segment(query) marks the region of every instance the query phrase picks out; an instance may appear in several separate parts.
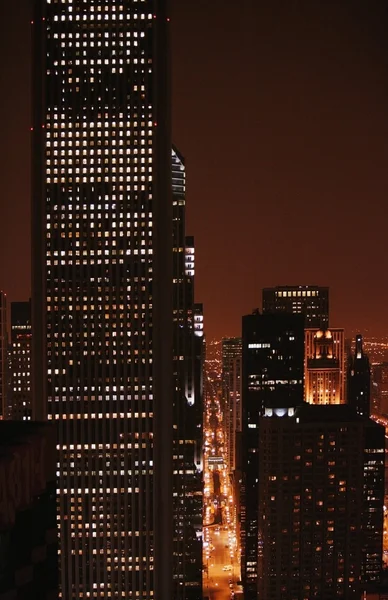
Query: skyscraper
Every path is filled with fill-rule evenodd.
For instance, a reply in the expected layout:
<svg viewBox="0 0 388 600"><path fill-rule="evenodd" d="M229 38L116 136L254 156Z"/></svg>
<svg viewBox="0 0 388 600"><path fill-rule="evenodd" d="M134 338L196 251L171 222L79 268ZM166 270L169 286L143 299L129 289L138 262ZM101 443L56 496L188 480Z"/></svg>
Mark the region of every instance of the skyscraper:
<svg viewBox="0 0 388 600"><path fill-rule="evenodd" d="M228 444L227 448L228 456L228 461L230 472L233 473L239 460L240 449L238 446L241 440L242 422L241 386L242 382L241 378L242 372L242 359L241 354L233 359L231 386L229 394L229 421Z"/></svg>
<svg viewBox="0 0 388 600"><path fill-rule="evenodd" d="M243 317L242 328L242 473L241 500L241 561L244 596L247 600L256 599L257 592L258 502L258 466L259 434L258 429L260 417L264 415L266 409L284 412L291 411L303 401L304 339L304 315L283 313L273 314L261 314L257 311L251 315Z"/></svg>
<svg viewBox="0 0 388 600"><path fill-rule="evenodd" d="M309 370L309 363L314 371L314 364L316 368L316 374L322 384L324 379L328 382L327 373L324 368L324 374L319 375L319 363L314 363L313 359L316 358L317 345L321 345L322 340L326 340L326 342L330 348L330 352L332 356L332 361L331 368L334 368L335 362L335 375L333 370L331 374L335 381L335 387L330 389L330 395L336 397L336 403L345 403L346 399L345 386L346 373L345 360L345 337L343 328L318 329L314 328L306 328L305 333L305 401L312 403L312 390L309 384L313 375ZM322 389L326 389L324 384Z"/></svg>
<svg viewBox="0 0 388 600"><path fill-rule="evenodd" d="M273 288L267 288L263 289L262 300L263 313L273 313L282 312L303 314L305 318L305 328L327 328L329 324L329 288L325 287L309 285L299 286L277 286Z"/></svg>
<svg viewBox="0 0 388 600"><path fill-rule="evenodd" d="M345 600L360 598L366 573L379 577L382 561L384 483L384 428L370 420L359 417L351 407L345 405L322 406L303 404L287 414L269 408L259 422L258 482L258 527L259 533L258 556L258 599L263 600L314 598L324 599L341 598Z"/></svg>
<svg viewBox="0 0 388 600"><path fill-rule="evenodd" d="M10 418L14 420L30 420L32 415L31 364L32 328L31 327L31 306L30 302L11 302L11 357L10 364L11 372L10 383L9 404L7 413Z"/></svg>
<svg viewBox="0 0 388 600"><path fill-rule="evenodd" d="M173 553L174 599L198 600L202 599L202 434L202 416L203 412L201 371L203 362L201 353L203 330L203 315L198 306L194 304L195 252L194 237L186 236L185 217L185 178L186 174L184 158L175 146L172 150L173 215L173 308L174 334L173 338L174 372L174 412L173 416L174 430L173 440L174 472L173 476L174 512L174 540Z"/></svg>
<svg viewBox="0 0 388 600"><path fill-rule="evenodd" d="M388 364L386 361L385 363L373 364L372 367L372 373L374 388L374 403L375 405L374 410L377 414L381 414L388 415Z"/></svg>
<svg viewBox="0 0 388 600"><path fill-rule="evenodd" d="M236 337L232 338L223 338L221 347L222 357L222 403L224 432L225 442L227 450L227 459L228 463L227 468L232 471L231 460L231 456L233 441L233 397L233 390L235 386L234 377L238 373L235 369L235 359L239 358L241 362L242 345L242 341L241 337Z"/></svg>
<svg viewBox="0 0 388 600"><path fill-rule="evenodd" d="M59 433L58 464L61 598L172 598L172 433L173 429L172 292L172 213L169 54L169 14L166 0L151 3L120 0L69 2L36 1L33 23L34 56L33 160L32 252L33 294L33 416L57 421Z"/></svg>
<svg viewBox="0 0 388 600"><path fill-rule="evenodd" d="M7 301L6 294L0 290L0 420L5 418L7 405L7 393L8 371L8 347L7 324Z"/></svg>
<svg viewBox="0 0 388 600"><path fill-rule="evenodd" d="M318 330L314 335L312 356L308 355L306 363L305 395L306 401L312 404L338 404L342 403L340 394L341 384L341 372L339 359L334 355L334 341L333 336L330 330Z"/></svg>
<svg viewBox="0 0 388 600"><path fill-rule="evenodd" d="M363 338L359 333L356 337L356 342L354 354L349 359L347 382L347 403L355 408L356 412L362 416L369 418L371 410L371 371L368 357L363 350Z"/></svg>

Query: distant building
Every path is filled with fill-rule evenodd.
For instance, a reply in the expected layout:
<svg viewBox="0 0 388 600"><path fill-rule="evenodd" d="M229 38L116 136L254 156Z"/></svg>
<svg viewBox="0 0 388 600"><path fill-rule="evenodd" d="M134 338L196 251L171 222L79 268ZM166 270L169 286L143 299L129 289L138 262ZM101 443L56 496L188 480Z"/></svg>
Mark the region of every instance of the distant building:
<svg viewBox="0 0 388 600"><path fill-rule="evenodd" d="M231 383L231 388L229 392L229 418L228 441L227 449L229 469L232 474L235 469L238 462L238 454L242 452L238 447L238 441L241 437L242 425L242 411L241 396L242 374L242 355L234 357L233 361Z"/></svg>
<svg viewBox="0 0 388 600"><path fill-rule="evenodd" d="M242 473L240 518L241 522L241 563L245 600L256 599L257 589L258 506L257 502L258 492L258 461L259 439L258 430L260 419L265 414L265 409L279 407L281 411L287 412L288 406L292 409L303 401L304 339L304 315L283 313L271 314L261 314L257 312L243 317L242 326L242 460L241 469Z"/></svg>
<svg viewBox="0 0 388 600"><path fill-rule="evenodd" d="M31 316L31 306L30 302L11 302L11 359L10 363L11 373L11 378L10 405L8 411L10 418L14 420L30 420L32 415L32 405L31 400L32 396L31 385L31 355L32 339Z"/></svg>
<svg viewBox="0 0 388 600"><path fill-rule="evenodd" d="M231 473L233 469L232 460L233 462L232 453L234 452L233 425L233 421L235 417L233 413L234 409L234 402L235 396L233 392L235 385L234 376L238 376L238 371L235 370L235 359L240 359L240 369L241 367L241 362L242 342L241 337L235 337L231 338L222 338L222 402L221 404L224 418L223 420L225 441L227 449L227 467Z"/></svg>
<svg viewBox="0 0 388 600"><path fill-rule="evenodd" d="M305 329L305 401L312 403L312 389L310 385L311 377L316 385L321 386L320 394L323 401L322 394L326 395L326 391L330 395L332 401L327 403L345 403L346 399L345 388L345 377L346 373L345 362L345 336L343 328L330 328L330 330L310 328ZM333 369L335 364L335 372L328 373L327 369L320 370L319 362L315 362L311 359L316 359L316 352L322 344L322 342L327 344L326 351L330 350L333 359L331 365L327 364L327 367ZM326 387L321 384L328 383L332 378L336 386ZM309 363L311 368L315 373L314 377L312 371L309 375ZM321 364L323 368L322 360Z"/></svg>
<svg viewBox="0 0 388 600"><path fill-rule="evenodd" d="M259 422L258 441L258 600L267 600L313 598L326 599L360 599L364 586L361 581L380 577L382 561L383 509L384 487L384 428L370 420L359 417L352 408L345 405L323 406L305 404L294 409L283 410L268 408Z"/></svg>
<svg viewBox="0 0 388 600"><path fill-rule="evenodd" d="M319 330L314 333L312 356L308 355L306 362L305 397L306 401L312 404L341 404L341 371L339 359L335 355L333 335L330 330Z"/></svg>
<svg viewBox="0 0 388 600"><path fill-rule="evenodd" d="M329 325L329 288L325 287L309 285L301 285L297 286L279 286L263 289L262 298L263 313L274 313L281 312L303 314L306 328L327 328Z"/></svg>
<svg viewBox="0 0 388 600"><path fill-rule="evenodd" d="M347 379L347 403L355 408L356 412L362 416L369 417L371 410L371 371L368 357L363 350L363 338L360 334L356 336L356 342L354 354L351 355L349 359Z"/></svg>
<svg viewBox="0 0 388 600"><path fill-rule="evenodd" d="M388 362L383 363L377 364L372 365L372 374L373 382L375 386L374 396L376 405L379 404L379 407L375 406L379 409L379 413L383 415L388 415Z"/></svg>
<svg viewBox="0 0 388 600"><path fill-rule="evenodd" d="M0 426L0 600L58 600L58 546L56 508L56 428L52 424L33 422L28 423L4 421Z"/></svg>
<svg viewBox="0 0 388 600"><path fill-rule="evenodd" d="M8 347L7 324L7 301L6 294L2 291L0 291L0 420L4 419L7 411L7 393L8 371Z"/></svg>

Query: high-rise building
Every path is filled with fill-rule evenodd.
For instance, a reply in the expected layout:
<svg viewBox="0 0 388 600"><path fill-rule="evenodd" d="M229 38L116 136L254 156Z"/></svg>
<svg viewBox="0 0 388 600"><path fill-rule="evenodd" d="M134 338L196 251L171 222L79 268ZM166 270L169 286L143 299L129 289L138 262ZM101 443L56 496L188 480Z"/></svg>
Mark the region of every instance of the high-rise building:
<svg viewBox="0 0 388 600"><path fill-rule="evenodd" d="M31 306L30 302L11 302L11 351L10 368L11 370L8 415L12 420L30 420L32 415L31 365L32 328L31 327Z"/></svg>
<svg viewBox="0 0 388 600"><path fill-rule="evenodd" d="M306 401L312 404L338 404L342 403L340 394L341 382L341 372L339 360L334 353L334 341L333 336L330 330L319 330L314 334L313 343L313 352L311 357L308 357L306 362L305 395Z"/></svg>
<svg viewBox="0 0 388 600"><path fill-rule="evenodd" d="M276 409L286 413L289 408L292 412L295 406L303 402L304 336L304 315L281 313L260 315L258 311L243 318L242 325L242 454L241 515L241 562L244 597L248 600L257 598L257 581L258 513L258 481L259 421L267 409Z"/></svg>
<svg viewBox="0 0 388 600"><path fill-rule="evenodd" d="M375 574L381 570L382 553L384 488L384 428L370 420L359 417L351 407L345 405L323 406L305 404L287 412L269 408L259 422L258 481L258 528L259 532L258 555L258 600L317 598L321 600L361 598L365 576L365 567Z"/></svg>
<svg viewBox="0 0 388 600"><path fill-rule="evenodd" d="M241 355L235 357L233 361L231 383L231 388L229 394L229 405L230 409L229 414L229 420L228 445L227 447L229 468L231 473L236 469L236 464L240 462L238 456L241 451L239 447L239 441L241 440L242 422L241 386L242 384L242 359Z"/></svg>
<svg viewBox="0 0 388 600"><path fill-rule="evenodd" d="M374 409L377 414L388 415L388 363L381 363L377 364L372 364L372 376L374 387Z"/></svg>
<svg viewBox="0 0 388 600"><path fill-rule="evenodd" d="M327 328L329 325L329 288L325 287L308 285L298 286L277 286L273 288L264 288L262 294L262 301L263 313L274 313L281 312L303 314L305 318L305 328Z"/></svg>
<svg viewBox="0 0 388 600"><path fill-rule="evenodd" d="M8 359L8 347L7 324L7 298L5 293L0 290L0 421L6 417L7 408Z"/></svg>
<svg viewBox="0 0 388 600"><path fill-rule="evenodd" d="M203 504L202 423L203 407L201 371L204 360L201 353L203 334L203 313L201 305L194 304L195 252L194 237L185 235L185 167L184 158L175 146L172 151L173 213L173 310L174 332L173 345L174 353L174 413L173 417L174 429L174 473L173 477L174 511L174 544L173 549L174 599L202 600L202 522Z"/></svg>
<svg viewBox="0 0 388 600"><path fill-rule="evenodd" d="M370 365L368 357L363 350L363 340L362 335L358 334L356 338L354 354L350 357L349 361L347 379L347 403L355 408L356 412L362 416L369 417L371 410L371 374Z"/></svg>
<svg viewBox="0 0 388 600"><path fill-rule="evenodd" d="M233 413L234 407L233 405L234 401L233 390L235 386L234 377L237 373L235 370L235 359L239 358L241 362L242 345L242 341L241 337L235 337L233 338L223 338L221 343L222 363L222 400L221 404L223 415L223 424L225 444L227 449L227 468L232 471L231 457L233 442L233 423L234 417Z"/></svg>
<svg viewBox="0 0 388 600"><path fill-rule="evenodd" d="M102 4L91 0L81 2L36 0L33 22L34 53L32 151L33 194L32 225L33 417L54 420L58 426L58 518L60 541L61 598L148 598L172 598L173 521L172 516L173 349L172 262L172 203L169 56L170 18L167 1L143 2L107 0Z"/></svg>
<svg viewBox="0 0 388 600"><path fill-rule="evenodd" d="M56 600L58 596L58 548L56 502L56 461L55 457L56 435L55 426L47 423L17 422L5 421L0 424L0 596L1 600L13 599L18 600Z"/></svg>
<svg viewBox="0 0 388 600"><path fill-rule="evenodd" d="M305 331L305 401L312 403L314 395L320 398L321 403L325 400L330 397L330 403L346 403L345 384L346 375L345 358L345 343L344 328L339 328L321 329L307 328ZM325 354L326 363L322 360ZM327 360L330 353L331 360ZM312 386L316 386L315 393Z"/></svg>

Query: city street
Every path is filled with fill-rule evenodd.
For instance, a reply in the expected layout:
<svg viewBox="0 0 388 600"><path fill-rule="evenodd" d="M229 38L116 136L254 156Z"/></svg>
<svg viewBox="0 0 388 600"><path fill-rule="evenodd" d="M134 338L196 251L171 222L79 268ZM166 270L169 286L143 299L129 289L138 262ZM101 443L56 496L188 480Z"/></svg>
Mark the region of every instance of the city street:
<svg viewBox="0 0 388 600"><path fill-rule="evenodd" d="M229 470L226 461L226 452L220 403L214 387L209 385L206 400L205 429L205 515L204 538L204 598L211 600L229 600L234 598L241 597L241 587L236 584L240 577L239 552L237 540L232 488L229 476Z"/></svg>

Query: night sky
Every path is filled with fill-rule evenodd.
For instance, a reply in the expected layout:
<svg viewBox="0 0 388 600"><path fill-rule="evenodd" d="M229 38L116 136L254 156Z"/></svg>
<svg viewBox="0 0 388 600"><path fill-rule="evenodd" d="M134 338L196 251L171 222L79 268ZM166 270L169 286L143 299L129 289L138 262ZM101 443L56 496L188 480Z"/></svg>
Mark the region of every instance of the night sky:
<svg viewBox="0 0 388 600"><path fill-rule="evenodd" d="M207 338L239 334L241 317L260 304L262 287L280 284L318 284L331 286L331 325L374 334L388 334L388 234L388 3L384 0L172 0L173 84L173 119L174 141L186 158L188 185L187 196L188 232L196 237L196 297L204 303ZM30 200L29 193L30 171L30 25L29 0L0 0L0 285L13 301L29 298Z"/></svg>

